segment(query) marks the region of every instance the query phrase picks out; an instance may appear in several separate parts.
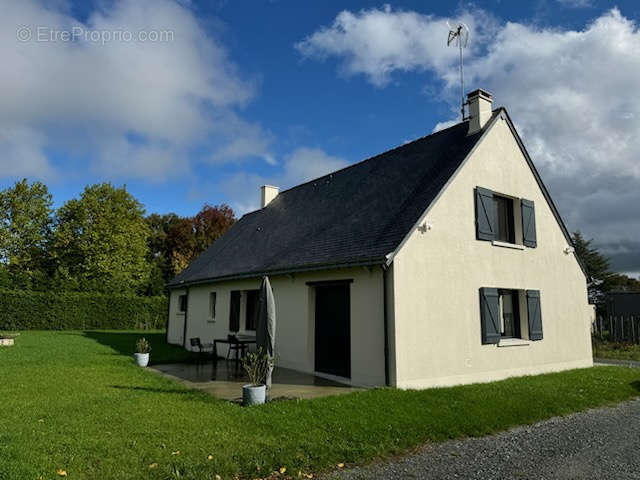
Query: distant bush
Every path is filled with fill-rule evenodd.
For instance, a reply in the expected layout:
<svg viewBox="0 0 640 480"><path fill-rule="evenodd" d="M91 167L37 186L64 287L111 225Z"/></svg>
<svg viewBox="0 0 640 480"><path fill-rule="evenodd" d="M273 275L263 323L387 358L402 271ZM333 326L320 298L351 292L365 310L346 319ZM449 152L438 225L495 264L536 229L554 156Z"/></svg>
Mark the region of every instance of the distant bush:
<svg viewBox="0 0 640 480"><path fill-rule="evenodd" d="M127 296L93 293L61 292L40 292L5 290L0 290L0 330L75 330L98 329L164 329L167 316L167 298L162 296L152 297Z"/></svg>

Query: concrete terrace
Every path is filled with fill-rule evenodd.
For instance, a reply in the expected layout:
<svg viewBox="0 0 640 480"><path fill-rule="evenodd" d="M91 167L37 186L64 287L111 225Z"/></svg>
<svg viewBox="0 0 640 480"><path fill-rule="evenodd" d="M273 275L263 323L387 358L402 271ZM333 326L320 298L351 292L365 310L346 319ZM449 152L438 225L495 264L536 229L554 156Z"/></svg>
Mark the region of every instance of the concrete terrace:
<svg viewBox="0 0 640 480"><path fill-rule="evenodd" d="M241 402L242 388L248 381L241 367L236 368L234 361L219 360L213 365L211 361L201 364L170 364L154 365L151 369L161 374L178 381L189 387L202 390L217 398L237 402ZM349 393L362 390L312 375L284 368L276 367L273 374L271 393L271 399L293 398L300 399L308 399Z"/></svg>

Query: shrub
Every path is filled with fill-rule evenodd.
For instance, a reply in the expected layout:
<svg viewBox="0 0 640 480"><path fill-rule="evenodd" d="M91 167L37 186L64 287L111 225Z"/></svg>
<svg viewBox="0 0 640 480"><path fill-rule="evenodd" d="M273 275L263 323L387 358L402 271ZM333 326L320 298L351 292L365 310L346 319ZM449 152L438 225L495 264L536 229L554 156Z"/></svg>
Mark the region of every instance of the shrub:
<svg viewBox="0 0 640 480"><path fill-rule="evenodd" d="M269 357L269 356L263 353L260 347L256 353L248 353L245 358L243 358L242 363L249 379L250 384L255 386L264 384L269 370L273 366L273 362Z"/></svg>
<svg viewBox="0 0 640 480"><path fill-rule="evenodd" d="M41 292L2 290L0 294L0 330L54 330L123 329L164 329L167 316L167 297L145 297L91 293L65 292Z"/></svg>
<svg viewBox="0 0 640 480"><path fill-rule="evenodd" d="M151 351L151 347L149 342L143 337L142 337L137 340L136 345L136 350L135 348L136 353L144 354L146 353L150 353Z"/></svg>

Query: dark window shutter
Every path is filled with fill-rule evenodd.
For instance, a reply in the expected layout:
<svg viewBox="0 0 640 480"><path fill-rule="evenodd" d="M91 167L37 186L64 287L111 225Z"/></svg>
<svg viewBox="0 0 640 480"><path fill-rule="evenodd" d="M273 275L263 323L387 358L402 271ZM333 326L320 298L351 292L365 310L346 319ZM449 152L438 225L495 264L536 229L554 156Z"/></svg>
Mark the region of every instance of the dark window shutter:
<svg viewBox="0 0 640 480"><path fill-rule="evenodd" d="M499 342L501 336L500 331L500 321L499 294L497 288L480 288L480 306L481 318L482 340L482 344L495 344Z"/></svg>
<svg viewBox="0 0 640 480"><path fill-rule="evenodd" d="M476 231L478 240L482 240L491 241L495 239L496 223L496 210L493 198L493 191L479 187L476 187L475 192L476 222Z"/></svg>
<svg viewBox="0 0 640 480"><path fill-rule="evenodd" d="M535 248L537 245L536 229L535 214L535 207L533 201L522 199L521 202L522 219L523 239L523 243L525 246Z"/></svg>
<svg viewBox="0 0 640 480"><path fill-rule="evenodd" d="M540 294L538 290L526 290L529 333L529 340L541 340L543 337L541 313Z"/></svg>
<svg viewBox="0 0 640 480"><path fill-rule="evenodd" d="M238 332L240 328L240 309L241 291L231 291L230 296L230 309L229 328L230 332Z"/></svg>

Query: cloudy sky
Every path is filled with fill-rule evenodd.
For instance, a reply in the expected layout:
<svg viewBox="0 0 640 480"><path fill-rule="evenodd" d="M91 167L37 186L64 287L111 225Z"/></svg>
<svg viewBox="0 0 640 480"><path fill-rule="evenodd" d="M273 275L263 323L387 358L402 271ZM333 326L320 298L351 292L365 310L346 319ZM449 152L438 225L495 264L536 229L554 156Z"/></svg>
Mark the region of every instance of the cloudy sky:
<svg viewBox="0 0 640 480"><path fill-rule="evenodd" d="M0 189L23 177L47 182L58 205L78 194L86 184L107 181L125 185L151 212L193 214L205 203L228 203L240 214L257 206L259 185L266 182L285 187L344 166L428 133L456 119L458 105L457 52L446 46L446 20L464 20L471 29L471 41L466 53L466 86L491 90L496 105L506 105L571 231L579 228L613 258L617 270L640 273L640 99L637 90L640 80L640 5L633 1L614 4L595 0L479 1L473 3L405 1L395 3L270 1L108 0L71 2L66 0L0 0Z"/></svg>

